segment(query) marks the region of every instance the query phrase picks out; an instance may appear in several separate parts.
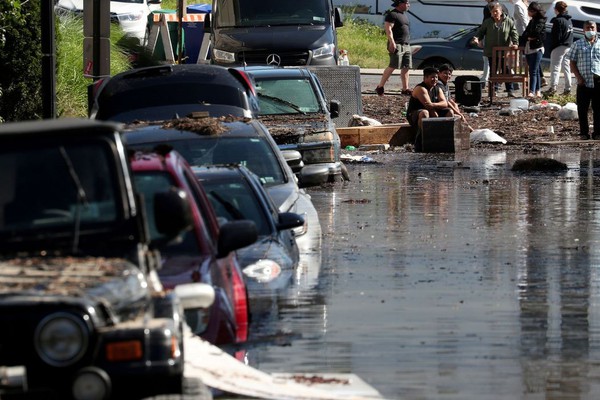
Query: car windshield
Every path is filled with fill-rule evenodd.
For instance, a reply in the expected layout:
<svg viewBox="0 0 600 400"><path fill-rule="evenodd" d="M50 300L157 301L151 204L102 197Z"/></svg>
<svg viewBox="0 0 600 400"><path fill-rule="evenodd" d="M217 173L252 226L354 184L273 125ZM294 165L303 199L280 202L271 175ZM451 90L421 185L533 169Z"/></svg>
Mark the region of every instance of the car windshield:
<svg viewBox="0 0 600 400"><path fill-rule="evenodd" d="M113 165L109 144L102 141L89 144L49 145L37 144L24 149L22 145L14 149L7 147L0 150L0 180L4 186L0 194L0 232L37 230L41 228L62 229L75 229L76 225L84 225L113 222L118 218L116 192L113 180L116 173Z"/></svg>
<svg viewBox="0 0 600 400"><path fill-rule="evenodd" d="M113 2L128 3L139 4L143 4L144 2L144 0L110 0Z"/></svg>
<svg viewBox="0 0 600 400"><path fill-rule="evenodd" d="M175 186L175 182L169 174L165 172L144 172L134 172L136 188L143 196L146 210L154 210L154 198L157 193L166 192L170 189ZM167 255L198 254L200 250L195 240L194 234L192 230L188 230L173 241L167 243L159 249L163 254ZM160 241L163 237L158 231L153 212L147 212L147 218L151 239Z"/></svg>
<svg viewBox="0 0 600 400"><path fill-rule="evenodd" d="M301 113L299 114L316 113L321 111L319 102L312 85L308 79L255 79L256 90L259 97L260 115L291 114Z"/></svg>
<svg viewBox="0 0 600 400"><path fill-rule="evenodd" d="M218 217L224 218L228 220L235 220L248 219L255 222L259 235L269 235L269 227L266 214L261 206L260 201L250 187L244 181L226 181L210 179L203 179L202 184L205 189Z"/></svg>
<svg viewBox="0 0 600 400"><path fill-rule="evenodd" d="M327 20L327 15L326 2L322 0L305 0L301 1L279 0L218 0L217 5L214 9L218 10L216 22L216 27L248 27L282 25L323 25Z"/></svg>
<svg viewBox="0 0 600 400"><path fill-rule="evenodd" d="M195 139L187 139L168 141L169 145L178 152L193 166L202 166L218 164L237 164L244 165L258 176L263 184L267 186L286 183L283 170L274 151L264 139L253 137L214 137L200 136ZM167 143L160 140L154 143L147 143L131 145L129 147L135 150L150 151L149 147Z"/></svg>
<svg viewBox="0 0 600 400"><path fill-rule="evenodd" d="M464 36L469 34L473 34L474 35L477 30L477 28L473 28L469 29L462 29L444 38L447 40L455 40L459 39Z"/></svg>
<svg viewBox="0 0 600 400"><path fill-rule="evenodd" d="M98 102L99 106L96 118L102 120L114 119L114 115L125 115L127 119L133 120L137 110L141 110L139 119L143 119L143 109L151 109L160 110L160 107L167 105L172 109L177 105L198 105L198 110L182 108L185 113L192 111L199 111L204 110L199 106L215 105L226 105L238 107L244 109L248 107L244 97L244 93L236 87L225 85L213 85L205 83L195 83L191 82L179 83L169 83L161 84L157 82L156 84L142 84L138 87L129 87L123 90L115 89L113 94L107 87L106 92L112 94L103 96L104 90L99 96ZM172 113L167 118L173 118ZM118 122L131 122L120 120Z"/></svg>

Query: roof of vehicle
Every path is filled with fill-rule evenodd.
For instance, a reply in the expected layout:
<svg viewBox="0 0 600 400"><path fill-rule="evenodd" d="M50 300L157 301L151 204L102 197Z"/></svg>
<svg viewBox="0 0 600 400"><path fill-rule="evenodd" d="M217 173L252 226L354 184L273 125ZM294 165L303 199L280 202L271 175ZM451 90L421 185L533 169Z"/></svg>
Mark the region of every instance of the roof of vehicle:
<svg viewBox="0 0 600 400"><path fill-rule="evenodd" d="M128 130L125 137L127 142L134 137L136 142L143 142L147 140L155 139L158 134L163 141L178 140L207 136L248 137L267 136L268 132L259 121L243 119L229 119L226 121L221 118L182 118L182 119L146 124L138 124L128 125Z"/></svg>
<svg viewBox="0 0 600 400"><path fill-rule="evenodd" d="M54 133L80 135L90 134L97 131L102 131L106 133L113 133L121 128L121 123L93 121L88 119L72 118L61 118L55 119L16 122L9 122L0 124L0 135L19 135L42 134Z"/></svg>

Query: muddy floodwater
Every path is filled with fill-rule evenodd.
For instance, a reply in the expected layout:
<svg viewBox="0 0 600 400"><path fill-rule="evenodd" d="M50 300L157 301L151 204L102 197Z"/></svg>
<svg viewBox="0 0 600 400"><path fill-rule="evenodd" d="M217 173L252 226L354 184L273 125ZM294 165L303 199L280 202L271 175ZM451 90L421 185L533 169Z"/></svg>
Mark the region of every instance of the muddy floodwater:
<svg viewBox="0 0 600 400"><path fill-rule="evenodd" d="M600 399L600 152L558 149L547 155L473 150L467 155L398 153L376 157L378 164L348 164L351 181L334 187L310 189L323 229L322 264L304 267L293 288L273 307L272 314L254 325L253 338L263 338L265 343L249 351L249 358L256 367L268 372L322 372L355 373L389 399ZM559 173L517 173L510 171L515 159L547 156L567 163L568 171Z"/></svg>

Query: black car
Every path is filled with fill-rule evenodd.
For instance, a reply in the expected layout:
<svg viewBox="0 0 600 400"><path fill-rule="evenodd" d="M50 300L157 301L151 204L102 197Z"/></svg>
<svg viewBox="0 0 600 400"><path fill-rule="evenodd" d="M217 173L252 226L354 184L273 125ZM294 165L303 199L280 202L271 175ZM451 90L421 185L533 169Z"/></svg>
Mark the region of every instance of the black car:
<svg viewBox="0 0 600 400"><path fill-rule="evenodd" d="M0 397L77 399L136 398L163 393L181 393L184 364L183 325L182 306L176 293L163 290L156 273L161 261L148 234L144 208L135 190L126 152L116 125L97 121L64 119L0 124L0 183L0 327ZM173 240L191 224L190 211L181 192L174 190L155 194L153 211L165 240ZM206 301L193 295L188 302L207 306ZM233 251L233 243L224 241L220 245Z"/></svg>
<svg viewBox="0 0 600 400"><path fill-rule="evenodd" d="M236 251L243 271L250 298L285 289L291 283L293 274L299 262L299 253L295 238L291 229L304 225L304 220L300 215L293 213L280 213L257 176L245 167L240 165L230 165L226 166L215 166L195 167L194 172L204 188L217 215L223 222L239 220L251 220L256 224L259 237L257 242Z"/></svg>
<svg viewBox="0 0 600 400"><path fill-rule="evenodd" d="M253 67L244 69L251 77L256 89L260 107L259 118L268 127L269 131L282 150L296 150L301 153L303 165L296 170L300 184L305 187L343 180L346 173L344 166L340 160L341 148L340 139L333 121L339 114L339 102L334 100L327 103L322 87L316 75L307 68L290 68Z"/></svg>
<svg viewBox="0 0 600 400"><path fill-rule="evenodd" d="M92 97L90 101L90 119L110 120L128 123L138 120L163 120L194 115L219 116L229 115L252 118L258 115L258 101L252 84L247 75L241 70L211 65L183 64L146 67L123 72L95 83Z"/></svg>

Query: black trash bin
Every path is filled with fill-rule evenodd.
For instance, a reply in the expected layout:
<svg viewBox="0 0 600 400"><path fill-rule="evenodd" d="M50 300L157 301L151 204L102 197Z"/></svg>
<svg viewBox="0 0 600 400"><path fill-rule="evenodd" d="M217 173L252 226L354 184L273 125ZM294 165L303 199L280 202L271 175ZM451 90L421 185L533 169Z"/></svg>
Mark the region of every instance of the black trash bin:
<svg viewBox="0 0 600 400"><path fill-rule="evenodd" d="M477 76L457 76L454 81L455 87L455 94L456 102L464 106L477 106L481 102L482 94L482 88L485 82L481 82Z"/></svg>

